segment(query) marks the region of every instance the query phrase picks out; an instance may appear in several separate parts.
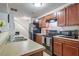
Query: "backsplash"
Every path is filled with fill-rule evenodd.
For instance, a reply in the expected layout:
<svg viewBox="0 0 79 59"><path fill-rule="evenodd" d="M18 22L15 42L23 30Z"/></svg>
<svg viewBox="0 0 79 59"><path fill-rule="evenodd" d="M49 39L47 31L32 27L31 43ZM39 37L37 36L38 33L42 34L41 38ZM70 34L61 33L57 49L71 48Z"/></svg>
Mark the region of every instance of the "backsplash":
<svg viewBox="0 0 79 59"><path fill-rule="evenodd" d="M61 27L60 31L71 30L79 30L79 26L68 26L64 27Z"/></svg>
<svg viewBox="0 0 79 59"><path fill-rule="evenodd" d="M57 30L59 32L60 31L73 30L79 30L79 26L71 26L59 27L57 26L57 22L53 22L55 23L49 23L47 29L48 30Z"/></svg>

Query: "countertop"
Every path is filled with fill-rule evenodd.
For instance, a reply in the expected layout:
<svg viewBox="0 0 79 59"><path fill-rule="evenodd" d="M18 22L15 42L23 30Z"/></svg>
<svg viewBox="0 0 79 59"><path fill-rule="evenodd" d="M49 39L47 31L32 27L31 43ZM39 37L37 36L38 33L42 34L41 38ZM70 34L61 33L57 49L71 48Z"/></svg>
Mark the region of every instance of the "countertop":
<svg viewBox="0 0 79 59"><path fill-rule="evenodd" d="M40 33L36 33L36 35L47 36L44 34Z"/></svg>
<svg viewBox="0 0 79 59"><path fill-rule="evenodd" d="M63 35L58 35L56 36L52 36L54 37L61 38L69 40L79 41L79 39L75 39L71 38L61 37Z"/></svg>
<svg viewBox="0 0 79 59"><path fill-rule="evenodd" d="M36 51L44 50L45 48L45 47L37 43L32 41L33 40L27 40L25 41L13 42L5 44L1 46L0 47L0 56L20 56L26 54L24 55L29 55L35 52Z"/></svg>

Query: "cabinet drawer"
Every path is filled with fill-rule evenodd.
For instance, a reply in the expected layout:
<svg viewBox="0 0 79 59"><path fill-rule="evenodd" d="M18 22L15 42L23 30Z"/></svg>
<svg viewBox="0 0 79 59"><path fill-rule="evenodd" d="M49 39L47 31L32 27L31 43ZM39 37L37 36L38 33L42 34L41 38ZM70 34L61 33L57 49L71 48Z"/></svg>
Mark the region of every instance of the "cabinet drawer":
<svg viewBox="0 0 79 59"><path fill-rule="evenodd" d="M62 43L63 41L63 39L61 38L54 38L54 42L58 42Z"/></svg>

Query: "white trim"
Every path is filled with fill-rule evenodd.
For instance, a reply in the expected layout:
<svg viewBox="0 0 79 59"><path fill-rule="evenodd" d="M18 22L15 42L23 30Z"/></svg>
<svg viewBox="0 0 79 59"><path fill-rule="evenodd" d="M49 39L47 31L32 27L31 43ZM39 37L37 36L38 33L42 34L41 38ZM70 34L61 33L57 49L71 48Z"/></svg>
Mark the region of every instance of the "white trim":
<svg viewBox="0 0 79 59"><path fill-rule="evenodd" d="M53 13L66 7L72 4L75 4L73 3L70 3L66 4L62 6L60 6L60 7L53 10L49 12L44 14L44 15L38 17L37 19L38 19L47 15Z"/></svg>

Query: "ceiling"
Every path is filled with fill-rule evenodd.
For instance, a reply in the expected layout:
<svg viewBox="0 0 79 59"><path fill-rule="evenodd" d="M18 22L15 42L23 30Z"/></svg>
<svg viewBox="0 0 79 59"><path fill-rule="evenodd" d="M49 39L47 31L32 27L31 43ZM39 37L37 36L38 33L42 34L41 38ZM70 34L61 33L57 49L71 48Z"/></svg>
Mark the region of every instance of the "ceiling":
<svg viewBox="0 0 79 59"><path fill-rule="evenodd" d="M44 15L44 14L49 12L61 6L67 4L65 3L46 3L45 6L37 8L34 6L33 7L33 3L9 3L9 5L8 3L9 8L14 8L18 10L17 12L13 11L9 11L11 10L8 11L12 13L17 17L24 17L22 16L34 17L34 18ZM5 3L0 3L0 12L7 12L7 6L6 5L8 4Z"/></svg>

